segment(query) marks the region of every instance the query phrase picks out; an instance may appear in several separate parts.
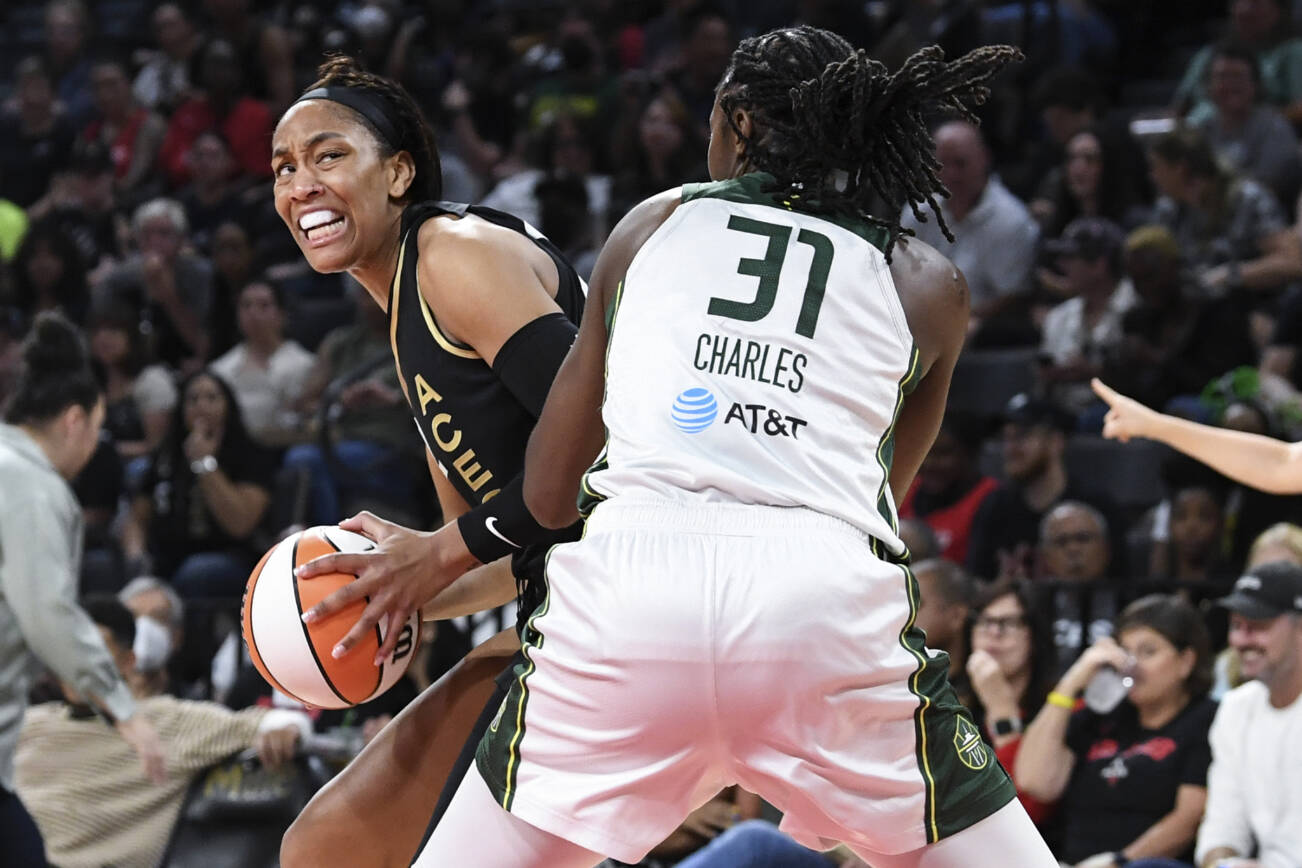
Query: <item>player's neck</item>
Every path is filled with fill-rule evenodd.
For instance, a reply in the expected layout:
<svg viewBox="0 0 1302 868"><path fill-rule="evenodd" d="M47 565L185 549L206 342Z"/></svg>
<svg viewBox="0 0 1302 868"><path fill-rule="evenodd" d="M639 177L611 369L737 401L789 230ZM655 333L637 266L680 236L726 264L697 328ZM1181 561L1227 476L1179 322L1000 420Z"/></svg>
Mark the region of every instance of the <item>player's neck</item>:
<svg viewBox="0 0 1302 868"><path fill-rule="evenodd" d="M400 225L401 215L399 213L392 231L385 234L385 239L373 252L366 256L356 265L348 269L349 274L358 281L377 304L384 310L388 309L389 299L397 269L398 254L401 243Z"/></svg>

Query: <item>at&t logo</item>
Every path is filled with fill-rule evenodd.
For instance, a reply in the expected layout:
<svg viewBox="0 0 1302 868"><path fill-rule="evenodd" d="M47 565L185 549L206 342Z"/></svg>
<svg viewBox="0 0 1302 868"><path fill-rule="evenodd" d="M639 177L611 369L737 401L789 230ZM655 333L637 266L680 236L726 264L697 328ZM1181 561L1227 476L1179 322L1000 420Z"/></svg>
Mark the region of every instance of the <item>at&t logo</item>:
<svg viewBox="0 0 1302 868"><path fill-rule="evenodd" d="M710 426L718 414L718 404L712 393L704 388L697 387L683 391L674 401L671 412L671 419L678 428L685 433L692 434L699 433Z"/></svg>

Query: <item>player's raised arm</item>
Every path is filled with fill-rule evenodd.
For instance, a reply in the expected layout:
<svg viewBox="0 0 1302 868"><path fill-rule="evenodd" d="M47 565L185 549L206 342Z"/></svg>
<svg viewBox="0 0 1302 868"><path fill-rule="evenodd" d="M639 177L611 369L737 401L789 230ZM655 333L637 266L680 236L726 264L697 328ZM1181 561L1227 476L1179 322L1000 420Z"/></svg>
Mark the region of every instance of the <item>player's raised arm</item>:
<svg viewBox="0 0 1302 868"><path fill-rule="evenodd" d="M1166 444L1206 464L1218 472L1239 482L1273 494L1293 494L1302 492L1302 444L1288 443L1265 436L1204 425L1157 412L1119 393L1096 379L1091 384L1096 394L1111 407L1105 419L1104 436L1125 442L1133 438L1147 438Z"/></svg>
<svg viewBox="0 0 1302 868"><path fill-rule="evenodd" d="M581 477L597 458L605 439L601 410L605 382L604 369L609 334L607 325L612 305L617 305L621 282L635 254L677 207L682 193L676 188L644 201L623 218L611 234L594 267L587 306L575 344L561 366L538 423L530 438L526 455L524 495L528 509L539 523L550 528L566 527L578 518L577 498Z"/></svg>

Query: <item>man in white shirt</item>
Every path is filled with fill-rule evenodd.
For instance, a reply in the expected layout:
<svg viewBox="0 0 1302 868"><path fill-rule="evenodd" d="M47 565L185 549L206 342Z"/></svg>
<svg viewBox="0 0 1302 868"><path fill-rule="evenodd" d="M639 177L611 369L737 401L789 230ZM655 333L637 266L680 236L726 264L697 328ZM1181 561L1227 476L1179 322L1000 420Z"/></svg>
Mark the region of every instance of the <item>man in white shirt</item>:
<svg viewBox="0 0 1302 868"><path fill-rule="evenodd" d="M1230 611L1230 644L1240 654L1243 674L1252 680L1227 694L1221 703L1209 734L1213 758L1209 773L1206 809L1198 838L1196 857L1199 868L1302 868L1302 698L1302 567L1284 561L1258 566L1238 580L1232 593L1218 602Z"/></svg>
<svg viewBox="0 0 1302 868"><path fill-rule="evenodd" d="M283 445L296 435L299 421L290 408L297 404L315 362L314 356L297 343L283 337L284 303L278 289L266 281L256 280L242 288L237 298L237 322L244 340L211 364L212 369L231 385L240 406L246 426L252 436L264 445Z"/></svg>

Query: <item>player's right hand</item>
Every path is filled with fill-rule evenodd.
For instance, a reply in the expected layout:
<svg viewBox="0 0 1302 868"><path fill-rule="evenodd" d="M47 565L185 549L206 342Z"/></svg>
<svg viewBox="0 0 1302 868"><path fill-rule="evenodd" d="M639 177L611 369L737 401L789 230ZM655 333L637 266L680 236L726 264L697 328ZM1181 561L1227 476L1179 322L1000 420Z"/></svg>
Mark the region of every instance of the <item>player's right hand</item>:
<svg viewBox="0 0 1302 868"><path fill-rule="evenodd" d="M156 784L162 784L166 779L166 763L164 746L154 726L146 719L141 711L137 710L131 717L117 722L116 727L119 733L131 746L139 756L146 777Z"/></svg>
<svg viewBox="0 0 1302 868"><path fill-rule="evenodd" d="M1091 387L1098 397L1108 404L1110 409L1105 418L1103 432L1104 437L1127 442L1133 437L1148 437L1158 413L1138 402L1117 392L1103 383L1097 377L1091 380Z"/></svg>

